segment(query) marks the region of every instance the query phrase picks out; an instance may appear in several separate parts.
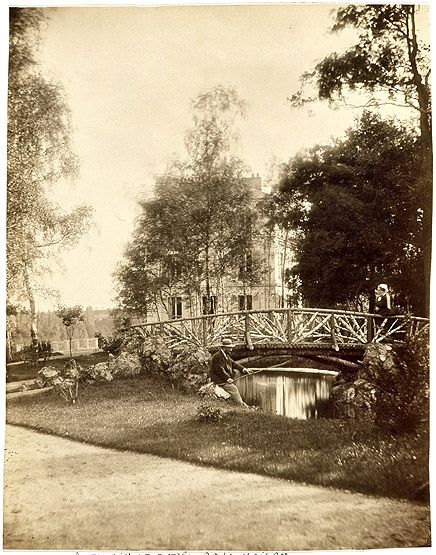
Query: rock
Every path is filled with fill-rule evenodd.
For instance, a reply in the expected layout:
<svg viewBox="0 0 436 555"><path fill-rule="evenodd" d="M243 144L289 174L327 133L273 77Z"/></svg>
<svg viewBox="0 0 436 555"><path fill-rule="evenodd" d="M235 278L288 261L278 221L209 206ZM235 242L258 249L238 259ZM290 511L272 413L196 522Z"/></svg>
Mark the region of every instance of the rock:
<svg viewBox="0 0 436 555"><path fill-rule="evenodd" d="M37 374L36 382L39 387L44 387L53 385L52 381L59 376L59 372L55 367L47 366L40 369Z"/></svg>
<svg viewBox="0 0 436 555"><path fill-rule="evenodd" d="M207 382L209 366L211 356L205 348L192 345L178 348L173 364L169 368L172 381L177 384L182 382L186 388L186 380L190 385L190 389L197 389Z"/></svg>
<svg viewBox="0 0 436 555"><path fill-rule="evenodd" d="M173 357L171 352L164 339L158 336L151 336L143 339L140 353L142 356L144 370L153 373L166 373L172 361Z"/></svg>
<svg viewBox="0 0 436 555"><path fill-rule="evenodd" d="M108 362L101 362L86 368L86 376L93 380L100 381L98 380L113 381L113 375L110 368Z"/></svg>
<svg viewBox="0 0 436 555"><path fill-rule="evenodd" d="M381 372L392 371L395 367L395 362L391 346L380 343L372 343L367 346L364 356L362 368L358 371L358 377L370 382L377 380Z"/></svg>
<svg viewBox="0 0 436 555"><path fill-rule="evenodd" d="M204 385L198 390L198 394L203 397L216 398L221 398L226 399L230 398L230 394L222 388L213 382L209 382Z"/></svg>
<svg viewBox="0 0 436 555"><path fill-rule="evenodd" d="M125 352L122 352L118 357L113 360L109 360L109 367L113 375L120 376L133 376L137 375L142 371L142 367L140 359L138 355Z"/></svg>
<svg viewBox="0 0 436 555"><path fill-rule="evenodd" d="M380 394L377 385L381 376L391 373L395 374L399 371L394 356L394 352L391 346L380 343L372 343L367 346L362 363L361 367L354 378L346 379L342 375L331 389L331 398L342 413L355 418L362 418L374 420L375 416L373 406L378 394Z"/></svg>

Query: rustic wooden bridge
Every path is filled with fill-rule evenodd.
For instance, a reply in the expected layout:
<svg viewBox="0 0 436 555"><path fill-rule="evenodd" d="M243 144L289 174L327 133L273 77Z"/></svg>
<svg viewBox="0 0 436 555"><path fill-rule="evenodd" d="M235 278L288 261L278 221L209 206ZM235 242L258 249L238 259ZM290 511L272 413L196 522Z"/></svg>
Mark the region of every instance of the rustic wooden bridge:
<svg viewBox="0 0 436 555"><path fill-rule="evenodd" d="M338 351L353 348L363 349L369 342L403 343L407 335L422 334L429 326L429 319L403 315L383 317L373 314L358 312L311 308L293 308L291 309L257 310L211 314L195 317L137 324L133 327L143 336L159 335L165 339L169 347L174 347L190 344L212 349L220 345L223 338L230 337L238 347L250 350L266 348L290 351L303 348L317 350L321 349Z"/></svg>

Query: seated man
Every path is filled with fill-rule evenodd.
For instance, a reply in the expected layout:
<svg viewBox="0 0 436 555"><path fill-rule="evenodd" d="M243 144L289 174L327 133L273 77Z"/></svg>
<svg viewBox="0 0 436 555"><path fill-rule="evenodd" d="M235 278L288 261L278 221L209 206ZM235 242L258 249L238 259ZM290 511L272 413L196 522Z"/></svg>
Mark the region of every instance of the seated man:
<svg viewBox="0 0 436 555"><path fill-rule="evenodd" d="M232 400L237 404L245 407L249 407L242 399L233 379L234 375L234 370L239 370L243 373L248 374L251 372L233 360L230 356L230 352L234 345L231 339L223 339L221 348L213 356L210 365L210 377L213 382L221 387L230 394Z"/></svg>

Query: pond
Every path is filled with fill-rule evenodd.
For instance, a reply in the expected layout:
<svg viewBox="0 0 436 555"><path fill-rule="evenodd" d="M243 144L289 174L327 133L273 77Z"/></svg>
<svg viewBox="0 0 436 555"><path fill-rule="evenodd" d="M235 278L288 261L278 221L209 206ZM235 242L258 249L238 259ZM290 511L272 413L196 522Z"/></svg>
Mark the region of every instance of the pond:
<svg viewBox="0 0 436 555"><path fill-rule="evenodd" d="M260 406L264 411L286 416L292 418L303 419L327 417L332 412L329 401L331 385L338 373L333 371L304 368L266 368L261 371L253 368L256 374L252 374L235 381L243 399L248 404Z"/></svg>

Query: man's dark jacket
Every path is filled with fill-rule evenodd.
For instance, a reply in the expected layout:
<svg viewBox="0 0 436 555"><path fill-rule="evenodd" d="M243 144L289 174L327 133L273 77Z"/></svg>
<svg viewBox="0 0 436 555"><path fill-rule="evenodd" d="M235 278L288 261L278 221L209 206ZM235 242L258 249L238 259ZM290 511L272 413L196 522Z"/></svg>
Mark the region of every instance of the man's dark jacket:
<svg viewBox="0 0 436 555"><path fill-rule="evenodd" d="M213 382L217 384L222 384L226 382L229 378L233 378L233 370L236 369L242 371L244 370L244 367L235 361L228 355L226 355L221 349L214 354L211 360L210 367L210 377Z"/></svg>

